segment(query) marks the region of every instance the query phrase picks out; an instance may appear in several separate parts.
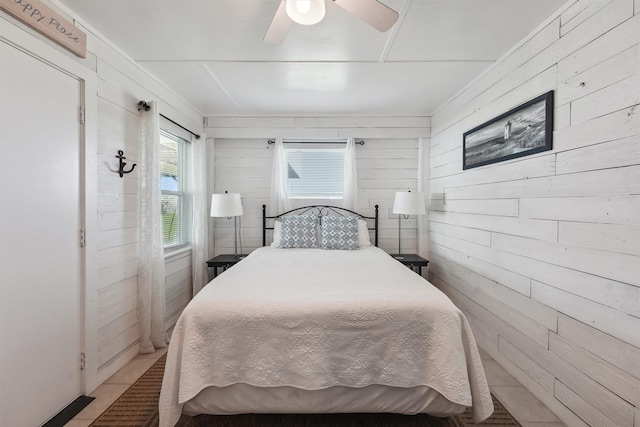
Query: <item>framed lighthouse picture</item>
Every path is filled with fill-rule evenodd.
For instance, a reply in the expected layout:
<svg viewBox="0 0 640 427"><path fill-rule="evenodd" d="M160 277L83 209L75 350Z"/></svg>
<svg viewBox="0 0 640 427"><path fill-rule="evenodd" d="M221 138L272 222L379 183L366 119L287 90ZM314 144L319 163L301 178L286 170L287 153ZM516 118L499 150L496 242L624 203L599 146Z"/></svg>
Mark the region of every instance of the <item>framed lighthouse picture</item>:
<svg viewBox="0 0 640 427"><path fill-rule="evenodd" d="M499 116L468 131L463 134L463 170L508 160L552 149L553 123L553 90L522 104Z"/></svg>

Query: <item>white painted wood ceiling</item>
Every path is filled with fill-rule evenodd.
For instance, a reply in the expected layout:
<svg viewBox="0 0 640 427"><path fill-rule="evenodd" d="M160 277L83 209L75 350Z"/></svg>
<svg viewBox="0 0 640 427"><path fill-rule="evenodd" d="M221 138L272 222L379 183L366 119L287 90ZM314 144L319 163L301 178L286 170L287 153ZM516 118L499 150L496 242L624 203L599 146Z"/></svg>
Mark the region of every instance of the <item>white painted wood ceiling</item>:
<svg viewBox="0 0 640 427"><path fill-rule="evenodd" d="M102 34L206 116L422 116L430 114L564 5L567 0L381 0L385 4L400 13L399 21L386 33L379 32L345 10L326 0L326 17L313 27L293 24L281 45L268 45L262 41L281 0L60 0L62 4L78 14L84 22Z"/></svg>

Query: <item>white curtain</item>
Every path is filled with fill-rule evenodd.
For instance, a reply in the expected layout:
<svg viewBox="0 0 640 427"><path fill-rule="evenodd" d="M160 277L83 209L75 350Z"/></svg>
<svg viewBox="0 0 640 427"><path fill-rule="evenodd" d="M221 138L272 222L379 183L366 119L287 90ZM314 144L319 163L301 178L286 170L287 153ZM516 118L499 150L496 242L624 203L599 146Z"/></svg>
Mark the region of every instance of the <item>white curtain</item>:
<svg viewBox="0 0 640 427"><path fill-rule="evenodd" d="M357 162L356 161L356 146L354 138L348 138L344 155L344 174L343 207L346 209L355 210L358 197Z"/></svg>
<svg viewBox="0 0 640 427"><path fill-rule="evenodd" d="M270 214L274 215L285 212L291 209L291 204L286 187L288 168L284 150L284 146L282 138L277 138L274 145L273 162L271 190L271 199L269 209Z"/></svg>
<svg viewBox="0 0 640 427"><path fill-rule="evenodd" d="M208 256L208 218L207 177L207 146L206 137L203 133L199 139L192 138L192 148L191 152L192 156L192 186L193 192L192 203L193 207L192 230L192 291L194 296L205 286L208 280L208 274L206 263Z"/></svg>
<svg viewBox="0 0 640 427"><path fill-rule="evenodd" d="M166 347L167 337L164 327L165 303L165 283L164 250L162 230L160 179L159 132L159 116L157 104L153 101L148 103L151 107L149 111L140 113L142 120L140 134L140 227L138 273L138 319L140 330L141 353L151 353L160 348Z"/></svg>

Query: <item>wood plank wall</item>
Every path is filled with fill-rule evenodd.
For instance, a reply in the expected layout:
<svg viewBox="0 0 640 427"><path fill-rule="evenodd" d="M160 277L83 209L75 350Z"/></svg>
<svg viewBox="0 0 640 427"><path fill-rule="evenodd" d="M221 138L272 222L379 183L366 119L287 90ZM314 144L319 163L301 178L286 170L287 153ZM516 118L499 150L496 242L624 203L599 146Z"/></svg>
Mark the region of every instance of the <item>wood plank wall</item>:
<svg viewBox="0 0 640 427"><path fill-rule="evenodd" d="M428 150L429 117L396 117L388 118L336 117L223 118L209 117L205 129L206 135L214 137L214 192L240 192L243 198L244 214L241 218L241 233L244 252L248 252L262 245L261 223L262 205L270 203L270 186L273 157L273 148L266 142L280 135L286 138L344 138L350 136L365 141L365 145L356 147L357 155L359 191L356 211L372 215L378 203L380 223L379 246L391 252L397 252L398 235L397 216L391 213L395 191L420 188L419 156L424 150ZM222 218L213 220L215 256L222 253L233 253L233 221ZM402 221L403 251L418 252L417 219L413 217ZM306 200L299 205L319 203L334 203L326 200Z"/></svg>
<svg viewBox="0 0 640 427"><path fill-rule="evenodd" d="M139 330L137 320L137 285L139 222L139 169L121 179L113 170L117 167L116 151L123 150L129 164L140 162L139 136L140 114L136 107L138 100L157 101L162 113L192 129L202 129L203 118L197 112L92 29L78 21L77 25L88 33L88 57L84 62L97 73L98 82L97 102L98 106L97 199L97 236L86 237L97 240L97 273L98 281L96 293L97 317L97 349L87 349L88 353L97 351L97 385L104 381L139 353ZM176 321L176 313L186 304L187 294L191 293L191 263L190 251L167 259L166 274L167 296L166 325L169 330Z"/></svg>
<svg viewBox="0 0 640 427"><path fill-rule="evenodd" d="M640 188L640 85L639 72L640 2L631 0L581 0L571 3L433 114L430 156L430 277L467 315L480 345L570 425L640 427ZM554 150L503 163L462 171L462 133L548 90L555 90Z"/></svg>

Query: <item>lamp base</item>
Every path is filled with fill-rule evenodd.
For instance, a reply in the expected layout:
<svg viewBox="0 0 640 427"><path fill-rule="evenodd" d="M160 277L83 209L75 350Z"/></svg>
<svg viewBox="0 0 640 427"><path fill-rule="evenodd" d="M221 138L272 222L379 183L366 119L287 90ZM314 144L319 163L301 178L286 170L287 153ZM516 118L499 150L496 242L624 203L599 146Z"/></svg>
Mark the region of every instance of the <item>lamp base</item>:
<svg viewBox="0 0 640 427"><path fill-rule="evenodd" d="M404 256L398 255L393 257L395 258L393 259L396 259L401 260L405 258Z"/></svg>

